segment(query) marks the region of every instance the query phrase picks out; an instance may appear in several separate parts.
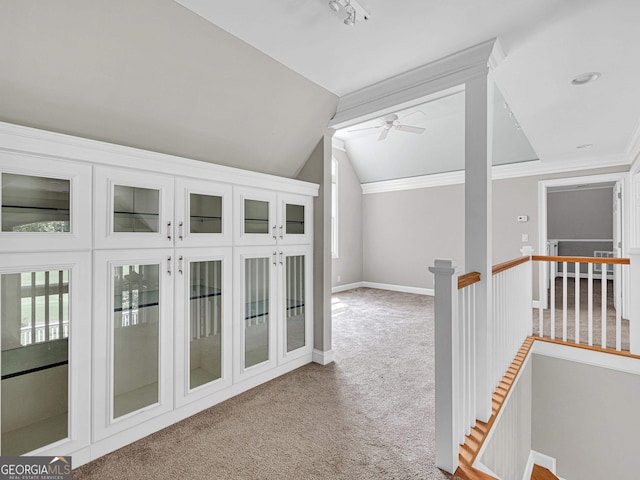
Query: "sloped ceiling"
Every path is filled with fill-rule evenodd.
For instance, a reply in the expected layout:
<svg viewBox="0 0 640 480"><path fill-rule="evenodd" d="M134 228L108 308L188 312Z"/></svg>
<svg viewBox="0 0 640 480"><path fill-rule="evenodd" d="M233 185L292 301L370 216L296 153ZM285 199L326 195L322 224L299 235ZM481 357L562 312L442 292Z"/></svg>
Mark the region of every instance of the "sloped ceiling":
<svg viewBox="0 0 640 480"><path fill-rule="evenodd" d="M170 0L120 0L98 1L72 0L0 0L0 121L18 124L283 176L294 176L303 165L323 135L337 105L337 96Z"/></svg>
<svg viewBox="0 0 640 480"><path fill-rule="evenodd" d="M525 1L503 0L402 0L358 0L369 11L370 19L350 27L343 25L344 9L337 13L329 10L326 0L284 1L246 0L239 2L217 2L209 0L175 0L333 92L343 95L496 37L501 41L506 58L494 72L495 79L541 162L561 169L563 163L609 164L630 162L640 151L640 62L635 61L638 41L637 24L640 14L640 0L545 0ZM570 81L581 73L599 71L603 75L597 82L581 86L572 86ZM588 150L576 147L592 143Z"/></svg>
<svg viewBox="0 0 640 480"><path fill-rule="evenodd" d="M341 129L335 133L335 138L341 140L361 183L367 183L463 170L465 161L465 91L458 91L419 105L398 111L399 123L426 129L420 134L391 129L384 140L379 140L381 122L377 119ZM499 91L494 88L493 141L493 165L502 165L536 160L537 156Z"/></svg>

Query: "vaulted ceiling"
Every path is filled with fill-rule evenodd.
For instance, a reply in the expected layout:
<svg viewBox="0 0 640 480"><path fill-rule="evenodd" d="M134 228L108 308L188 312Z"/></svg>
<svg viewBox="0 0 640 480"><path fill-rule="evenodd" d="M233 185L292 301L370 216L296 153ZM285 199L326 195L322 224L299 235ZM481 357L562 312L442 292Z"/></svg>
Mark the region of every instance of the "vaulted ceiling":
<svg viewBox="0 0 640 480"><path fill-rule="evenodd" d="M539 0L532 2L505 0L401 0L360 0L371 18L350 28L343 24L344 12L331 12L325 0L245 0L241 2L215 2L207 0L155 0L88 2L84 0L58 0L54 2L0 0L0 120L285 176L294 176L314 149L336 109L338 97L494 37L499 38L507 57L494 73L495 81L541 162L628 163L638 151L640 63L635 61L637 20L640 16L640 3L636 0ZM598 70L603 76L592 84L573 86L570 82L578 74ZM590 143L592 148L575 148Z"/></svg>

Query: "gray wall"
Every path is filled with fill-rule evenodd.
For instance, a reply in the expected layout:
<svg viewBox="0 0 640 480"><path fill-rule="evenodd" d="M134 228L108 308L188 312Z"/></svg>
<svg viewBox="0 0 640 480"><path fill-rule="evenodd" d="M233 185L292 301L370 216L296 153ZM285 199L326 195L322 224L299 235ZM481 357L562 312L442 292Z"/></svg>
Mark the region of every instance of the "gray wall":
<svg viewBox="0 0 640 480"><path fill-rule="evenodd" d="M547 235L549 239L611 239L613 227L613 187L603 188L554 192L549 192L547 198Z"/></svg>
<svg viewBox="0 0 640 480"><path fill-rule="evenodd" d="M344 151L333 148L333 154L339 164L338 177L338 197L339 211L338 216L339 230L339 257L332 260L332 286L356 283L363 281L363 266L362 262L363 254L362 209L363 196L360 183L348 157Z"/></svg>
<svg viewBox="0 0 640 480"><path fill-rule="evenodd" d="M432 287L432 276L426 268L433 265L435 258L455 258L460 264L463 260L464 244L464 208L463 185L448 186L364 195L363 200L363 230L364 248L363 273L365 281L415 287Z"/></svg>
<svg viewBox="0 0 640 480"><path fill-rule="evenodd" d="M317 144L313 152L298 175L297 179L320 184L319 196L314 198L314 221L313 274L314 290L313 294L314 308L314 349L321 351L330 351L332 344L331 317L331 219L330 211L331 207L331 135L325 135Z"/></svg>
<svg viewBox="0 0 640 480"><path fill-rule="evenodd" d="M493 434L480 461L503 479L521 479L527 463L532 443L531 427L532 411L532 371L531 362L528 362L522 372L517 384L513 388L510 399L504 407Z"/></svg>
<svg viewBox="0 0 640 480"><path fill-rule="evenodd" d="M454 258L460 266L464 264L464 185L452 185L448 186L363 195L363 280L373 282L425 288L433 288L433 277L427 270L435 258ZM519 256L522 245L531 245L538 253L538 182L542 180L616 172L629 170L624 166L611 168L500 180L493 181L493 264L499 263ZM527 215L530 219L526 222L517 222L517 215ZM522 233L530 237L527 242L522 242Z"/></svg>
<svg viewBox="0 0 640 480"><path fill-rule="evenodd" d="M8 122L227 165L289 177L295 176L315 147L336 109L337 96L171 0L102 1L60 0L53 2L22 0L2 2L0 21L0 86L0 121Z"/></svg>
<svg viewBox="0 0 640 480"><path fill-rule="evenodd" d="M640 465L637 434L640 429L640 410L637 405L640 394L640 376L589 365L534 354L533 360L532 449L557 459L557 475L567 479L591 480L637 478Z"/></svg>

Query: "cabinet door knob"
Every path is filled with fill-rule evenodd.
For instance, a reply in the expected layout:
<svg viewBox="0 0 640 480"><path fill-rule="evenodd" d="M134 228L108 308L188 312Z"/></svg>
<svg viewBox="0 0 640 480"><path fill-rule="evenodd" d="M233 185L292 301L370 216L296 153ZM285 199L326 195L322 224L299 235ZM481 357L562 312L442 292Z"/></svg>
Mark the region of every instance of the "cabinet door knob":
<svg viewBox="0 0 640 480"><path fill-rule="evenodd" d="M283 226L282 224L279 228L279 238L282 239L283 239Z"/></svg>
<svg viewBox="0 0 640 480"><path fill-rule="evenodd" d="M170 276L172 274L171 263L172 257L170 256L168 256L167 261L167 272Z"/></svg>
<svg viewBox="0 0 640 480"><path fill-rule="evenodd" d="M179 256L179 262L178 269L180 274L182 275L183 273L183 255Z"/></svg>
<svg viewBox="0 0 640 480"><path fill-rule="evenodd" d="M283 265L284 263L283 257L284 257L283 251L280 251L280 264Z"/></svg>
<svg viewBox="0 0 640 480"><path fill-rule="evenodd" d="M276 266L277 266L277 260L276 255L277 257L277 253L275 250L272 255L273 259L273 265Z"/></svg>
<svg viewBox="0 0 640 480"><path fill-rule="evenodd" d="M172 240L171 227L171 222L170 220L167 224L167 237L170 242Z"/></svg>
<svg viewBox="0 0 640 480"><path fill-rule="evenodd" d="M272 235L275 241L276 239L277 241L276 228L277 228L276 225L273 225L272 230Z"/></svg>
<svg viewBox="0 0 640 480"><path fill-rule="evenodd" d="M179 226L179 238L182 242L183 238L183 225L184 225L183 221L180 221Z"/></svg>

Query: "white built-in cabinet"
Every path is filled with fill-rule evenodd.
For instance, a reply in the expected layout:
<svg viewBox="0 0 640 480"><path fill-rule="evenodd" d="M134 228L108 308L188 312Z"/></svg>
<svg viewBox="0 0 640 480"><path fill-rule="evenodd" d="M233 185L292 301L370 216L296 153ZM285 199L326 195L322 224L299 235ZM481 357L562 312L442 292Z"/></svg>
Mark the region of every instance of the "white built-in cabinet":
<svg viewBox="0 0 640 480"><path fill-rule="evenodd" d="M255 188L248 188L236 187L234 191L236 210L239 220L235 224L235 245L278 245L308 244L312 243L312 198L300 195L281 193Z"/></svg>
<svg viewBox="0 0 640 480"><path fill-rule="evenodd" d="M234 325L235 350L234 367L234 379L238 381L264 372L312 352L312 288L312 246L278 246L236 247L234 263L234 290L236 299Z"/></svg>
<svg viewBox="0 0 640 480"><path fill-rule="evenodd" d="M316 185L114 146L107 147L92 142L47 134L44 142L34 141L34 152L15 153L25 144L21 137L11 152L0 147L0 278L1 392L0 451L1 455L73 455L75 467L311 361L312 355L312 282L313 196L318 194ZM52 138L65 146L59 149Z"/></svg>

